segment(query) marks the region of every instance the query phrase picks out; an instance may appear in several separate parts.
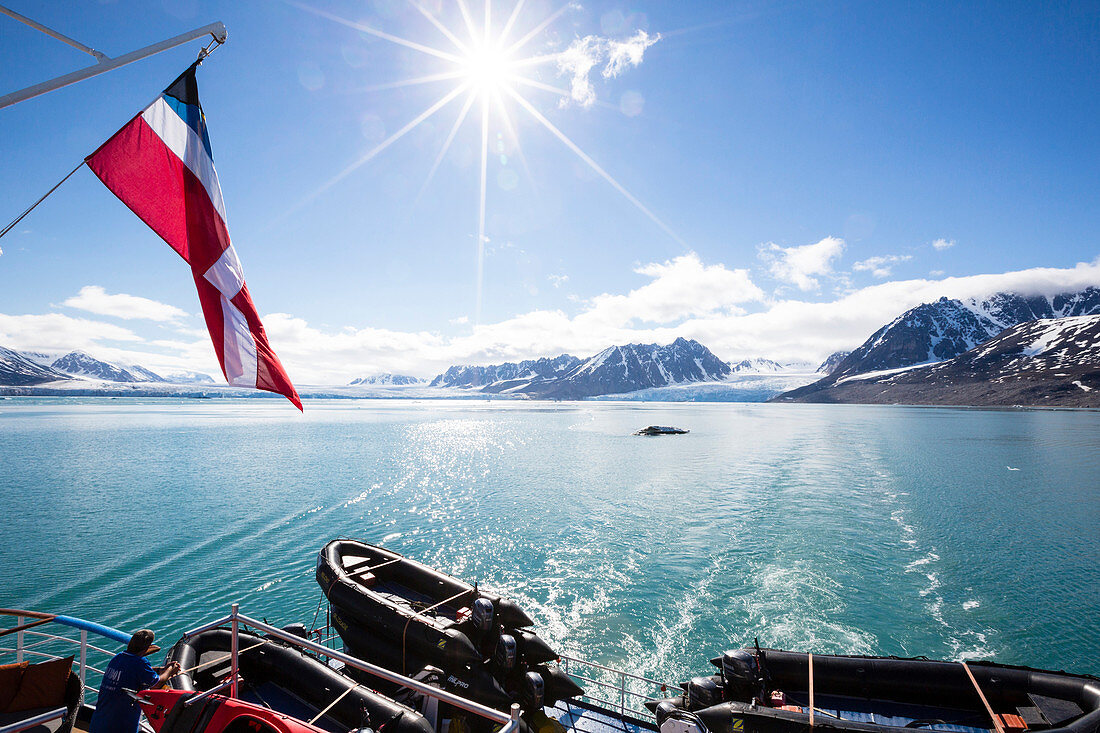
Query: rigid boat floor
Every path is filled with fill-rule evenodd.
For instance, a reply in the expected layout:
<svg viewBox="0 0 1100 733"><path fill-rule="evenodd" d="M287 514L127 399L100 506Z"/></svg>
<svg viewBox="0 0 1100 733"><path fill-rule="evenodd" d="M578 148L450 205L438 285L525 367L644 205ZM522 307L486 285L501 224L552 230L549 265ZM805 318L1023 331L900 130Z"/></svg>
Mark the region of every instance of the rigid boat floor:
<svg viewBox="0 0 1100 733"><path fill-rule="evenodd" d="M941 721L923 724L919 729L943 731L954 733L989 733L988 719L984 714L971 710L945 708L839 696L818 695L815 699L815 715L821 718L832 718L856 722L898 727L905 727L915 721ZM788 693L788 704L799 706L805 714L809 712L808 696L804 693Z"/></svg>
<svg viewBox="0 0 1100 733"><path fill-rule="evenodd" d="M439 600L428 595L414 590L394 580L379 580L371 587L372 591L396 605L405 606L417 612L421 612L434 606ZM450 604L445 603L436 607L425 615L442 617L452 620L457 620L458 608Z"/></svg>

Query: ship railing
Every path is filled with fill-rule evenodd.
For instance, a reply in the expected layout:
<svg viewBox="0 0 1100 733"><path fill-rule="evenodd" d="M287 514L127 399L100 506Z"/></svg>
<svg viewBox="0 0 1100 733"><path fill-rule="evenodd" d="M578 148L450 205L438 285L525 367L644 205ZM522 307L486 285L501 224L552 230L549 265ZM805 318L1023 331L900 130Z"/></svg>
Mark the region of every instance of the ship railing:
<svg viewBox="0 0 1100 733"><path fill-rule="evenodd" d="M632 715L651 722L655 719L653 714L643 706L646 701L657 701L669 697L670 684L569 655L560 655L559 663L562 671L580 682L587 692L581 698L617 710L621 716ZM593 686L599 690L591 692Z"/></svg>
<svg viewBox="0 0 1100 733"><path fill-rule="evenodd" d="M569 655L560 655L558 660L561 670L582 684L589 691L594 685L602 694L587 692L580 699L601 705L611 710L617 710L621 716L632 715L644 721L655 722L655 715L643 706L645 701L657 701L670 697L669 689L675 689L675 694L679 694L679 686L634 674ZM325 611L324 624L309 632L333 648L342 641L331 623L331 606ZM320 603L315 621L320 614ZM598 679L595 675L600 675L604 679Z"/></svg>
<svg viewBox="0 0 1100 733"><path fill-rule="evenodd" d="M32 663L67 658L71 653L77 666L77 673L84 687L84 703L90 705L98 696L99 684L107 664L129 642L130 634L100 624L69 616L14 609L0 609L0 616L14 619L16 625L0 629L0 663L28 661ZM14 733L43 723L61 718L68 712L65 708L58 708L36 717L0 728L0 733ZM143 719L142 729L151 733L153 729ZM112 649L104 648L109 642L123 647Z"/></svg>
<svg viewBox="0 0 1100 733"><path fill-rule="evenodd" d="M315 641L275 627L241 613L238 604L233 604L229 616L210 622L184 633L184 638L190 638L211 629L229 626L231 630L230 671L227 689L229 698L237 698L238 676L239 637L241 627L245 626L291 645L326 657L379 678L448 704L503 726L497 733L518 733L520 714L520 705L512 704L508 714L370 663Z"/></svg>

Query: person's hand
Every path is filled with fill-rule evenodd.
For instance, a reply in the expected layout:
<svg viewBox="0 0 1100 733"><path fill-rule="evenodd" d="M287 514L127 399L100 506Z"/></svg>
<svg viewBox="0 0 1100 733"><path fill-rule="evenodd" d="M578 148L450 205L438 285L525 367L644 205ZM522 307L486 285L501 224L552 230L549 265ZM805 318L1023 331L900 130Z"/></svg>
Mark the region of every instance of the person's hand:
<svg viewBox="0 0 1100 733"><path fill-rule="evenodd" d="M176 676L180 674L182 669L180 663L177 661L172 661L168 666L168 677L171 678Z"/></svg>

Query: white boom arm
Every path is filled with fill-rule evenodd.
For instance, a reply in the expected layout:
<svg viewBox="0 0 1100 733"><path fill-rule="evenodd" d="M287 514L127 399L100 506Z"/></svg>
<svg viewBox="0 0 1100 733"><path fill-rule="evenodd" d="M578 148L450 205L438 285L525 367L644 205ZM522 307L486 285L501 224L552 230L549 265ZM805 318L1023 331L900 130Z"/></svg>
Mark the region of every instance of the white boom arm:
<svg viewBox="0 0 1100 733"><path fill-rule="evenodd" d="M0 97L0 109L77 82L87 79L208 35L219 43L224 43L227 39L228 33L223 23L216 22L118 57L113 59L37 22L23 16L1 5L0 13L7 15L96 58L97 64L26 88Z"/></svg>

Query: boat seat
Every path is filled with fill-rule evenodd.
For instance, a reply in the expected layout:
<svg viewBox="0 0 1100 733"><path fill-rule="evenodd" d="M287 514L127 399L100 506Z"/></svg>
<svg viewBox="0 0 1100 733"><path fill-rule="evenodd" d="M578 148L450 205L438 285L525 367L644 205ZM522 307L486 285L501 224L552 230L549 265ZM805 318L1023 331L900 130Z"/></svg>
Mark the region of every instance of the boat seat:
<svg viewBox="0 0 1100 733"><path fill-rule="evenodd" d="M1077 704L1069 700L1058 699L1030 693L1027 696L1050 726L1058 726L1064 722L1084 714L1084 710ZM1026 721L1028 717L1021 714Z"/></svg>
<svg viewBox="0 0 1100 733"><path fill-rule="evenodd" d="M60 708L66 711L63 716L26 730L35 733L67 733L72 730L83 699L84 685L71 669L74 656L34 664L20 663L3 666L2 675L4 685L0 692L4 699L0 701L0 728L31 719Z"/></svg>

